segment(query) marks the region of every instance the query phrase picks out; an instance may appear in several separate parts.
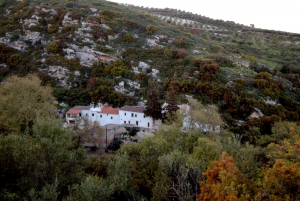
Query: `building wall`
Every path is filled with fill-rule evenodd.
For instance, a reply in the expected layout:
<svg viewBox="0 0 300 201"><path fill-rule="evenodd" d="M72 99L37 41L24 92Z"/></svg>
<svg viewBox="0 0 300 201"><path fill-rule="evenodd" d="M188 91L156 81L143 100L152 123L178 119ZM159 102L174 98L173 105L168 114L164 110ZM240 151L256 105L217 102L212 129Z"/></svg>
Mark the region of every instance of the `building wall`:
<svg viewBox="0 0 300 201"><path fill-rule="evenodd" d="M98 118L99 118L99 112L94 110L90 110L88 114L89 118L88 118L91 123L95 123L98 122L99 123L100 122Z"/></svg>
<svg viewBox="0 0 300 201"><path fill-rule="evenodd" d="M82 110L81 113L81 117L84 119L88 119L89 117L89 110Z"/></svg>
<svg viewBox="0 0 300 201"><path fill-rule="evenodd" d="M119 114L110 114L100 113L101 109L102 108L96 107L98 108L92 108L89 110L81 110L81 111L80 115L76 115L76 119L80 117L84 119L88 119L91 123L97 123L101 126L104 126L108 124L115 124L120 125L125 123L126 124L130 124L138 126L136 127L149 128L154 128L155 126L152 117L148 117L143 114L145 113L139 112L135 112L119 110ZM66 119L69 123L70 117L66 116ZM71 115L74 116L71 120L75 120L75 116Z"/></svg>
<svg viewBox="0 0 300 201"><path fill-rule="evenodd" d="M133 124L139 127L152 128L153 126L153 119L150 117L145 116L144 113L135 112L119 110L120 120L120 124L125 124L123 123L129 124Z"/></svg>
<svg viewBox="0 0 300 201"><path fill-rule="evenodd" d="M101 127L102 126L103 126L107 124L119 124L120 120L119 119L119 115L117 114L108 114L98 113L97 116L97 120Z"/></svg>

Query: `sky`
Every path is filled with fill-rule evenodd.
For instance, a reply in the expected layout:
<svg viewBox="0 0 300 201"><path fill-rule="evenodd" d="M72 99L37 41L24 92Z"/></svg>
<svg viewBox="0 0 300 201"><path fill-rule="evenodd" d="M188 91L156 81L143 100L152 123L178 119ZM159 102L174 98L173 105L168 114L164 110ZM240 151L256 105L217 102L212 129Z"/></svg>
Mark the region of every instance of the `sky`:
<svg viewBox="0 0 300 201"><path fill-rule="evenodd" d="M256 28L261 28L266 29L283 31L295 33L300 33L300 0L179 0L114 0L108 0L114 2L131 4L139 6L158 8L171 8L183 10L187 12L197 13L198 14L215 19L220 19L226 21L233 21L237 23L247 25L254 24Z"/></svg>

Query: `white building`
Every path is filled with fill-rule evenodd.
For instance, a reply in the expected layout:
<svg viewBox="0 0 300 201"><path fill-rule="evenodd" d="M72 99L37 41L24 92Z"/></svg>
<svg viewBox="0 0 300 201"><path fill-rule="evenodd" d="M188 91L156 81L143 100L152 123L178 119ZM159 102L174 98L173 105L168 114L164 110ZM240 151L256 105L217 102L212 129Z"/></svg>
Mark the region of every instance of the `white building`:
<svg viewBox="0 0 300 201"><path fill-rule="evenodd" d="M152 117L147 117L144 113L144 111L146 108L142 106L124 106L119 110L120 116L120 124L132 124L138 127L151 128L152 128L156 125L154 125L154 121Z"/></svg>
<svg viewBox="0 0 300 201"><path fill-rule="evenodd" d="M90 122L97 123L101 126L104 126L108 124L115 124L119 125L120 123L119 113L119 109L115 108L112 108L106 105L104 106L100 106L93 108L90 109L90 114L89 118Z"/></svg>
<svg viewBox="0 0 300 201"><path fill-rule="evenodd" d="M77 106L69 110L66 114L66 120L68 124L75 124L76 120L83 118L88 120L93 123L97 123L101 126L106 126L110 124L123 126L126 127L154 128L156 126L154 121L152 117L147 117L144 113L145 107L141 106L124 106L121 108L112 108L106 105L99 104L95 108L92 103L91 106Z"/></svg>
<svg viewBox="0 0 300 201"><path fill-rule="evenodd" d="M87 119L89 118L89 115L90 109L93 107L89 106L76 106L72 108L66 113L66 120L68 124L75 124L77 118L78 119L82 118Z"/></svg>

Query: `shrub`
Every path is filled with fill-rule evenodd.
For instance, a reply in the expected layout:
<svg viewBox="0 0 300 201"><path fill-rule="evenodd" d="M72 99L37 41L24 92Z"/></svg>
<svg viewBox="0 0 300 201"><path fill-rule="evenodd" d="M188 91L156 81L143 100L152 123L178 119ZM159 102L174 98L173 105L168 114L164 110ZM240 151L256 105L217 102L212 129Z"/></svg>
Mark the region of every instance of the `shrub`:
<svg viewBox="0 0 300 201"><path fill-rule="evenodd" d="M126 33L124 37L122 39L123 42L126 43L133 43L134 42L134 38L130 33Z"/></svg>
<svg viewBox="0 0 300 201"><path fill-rule="evenodd" d="M184 59L188 54L188 52L186 50L182 49L178 49L177 52L177 58Z"/></svg>
<svg viewBox="0 0 300 201"><path fill-rule="evenodd" d="M158 27L153 25L148 25L146 28L146 34L149 35L153 35L158 29Z"/></svg>
<svg viewBox="0 0 300 201"><path fill-rule="evenodd" d="M52 41L46 48L47 52L52 53L57 53L59 49L59 47L56 41Z"/></svg>
<svg viewBox="0 0 300 201"><path fill-rule="evenodd" d="M234 66L233 62L229 59L225 57L220 54L212 54L208 56L220 65L220 66L225 67L234 67Z"/></svg>
<svg viewBox="0 0 300 201"><path fill-rule="evenodd" d="M214 53L220 53L223 48L221 47L223 46L217 45L212 45L212 47L211 48Z"/></svg>
<svg viewBox="0 0 300 201"><path fill-rule="evenodd" d="M243 86L246 86L247 84L246 80L242 78L237 78L234 82L239 84Z"/></svg>
<svg viewBox="0 0 300 201"><path fill-rule="evenodd" d="M173 43L178 47L186 47L184 46L188 45L188 43L184 37L182 36L178 36L174 39Z"/></svg>

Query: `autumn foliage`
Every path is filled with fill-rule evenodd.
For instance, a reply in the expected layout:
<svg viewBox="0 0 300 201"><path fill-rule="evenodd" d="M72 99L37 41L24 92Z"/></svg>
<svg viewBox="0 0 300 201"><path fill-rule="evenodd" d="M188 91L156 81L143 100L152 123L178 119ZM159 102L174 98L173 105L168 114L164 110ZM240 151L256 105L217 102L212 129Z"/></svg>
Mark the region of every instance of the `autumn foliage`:
<svg viewBox="0 0 300 201"><path fill-rule="evenodd" d="M196 72L196 77L201 80L207 81L211 81L216 79L216 75L220 68L220 66L212 61L206 60L196 59L190 62L194 65L194 66L198 68L198 72Z"/></svg>
<svg viewBox="0 0 300 201"><path fill-rule="evenodd" d="M198 195L197 200L200 201L207 201L211 200L220 201L229 200L233 201L242 200L248 200L249 196L248 192L250 188L246 185L248 182L242 175L236 166L233 157L228 155L226 152L223 152L219 160L220 161L215 161L210 164L210 166L204 174L206 178L206 182L200 182L200 189L201 193Z"/></svg>
<svg viewBox="0 0 300 201"><path fill-rule="evenodd" d="M277 201L286 200L286 201L299 200L300 198L300 169L299 167L300 163L292 163L286 162L282 160L277 160L273 167L274 168L267 168L262 170L263 174L262 191L259 191L257 197L261 199L274 200L279 200Z"/></svg>
<svg viewBox="0 0 300 201"><path fill-rule="evenodd" d="M271 167L263 167L260 169L261 173L259 178L248 178L243 174L240 171L235 164L233 157L224 152L222 154L219 161L212 161L207 171L203 174L206 178L206 182L200 181L200 192L197 197L197 201L210 200L230 200L234 201L241 200L268 200L285 201L300 200L300 164L299 159L300 151L299 147L300 144L299 135L295 133L292 128L290 140L285 139L282 143L278 144L271 143L268 147L269 154L267 156L270 160Z"/></svg>

